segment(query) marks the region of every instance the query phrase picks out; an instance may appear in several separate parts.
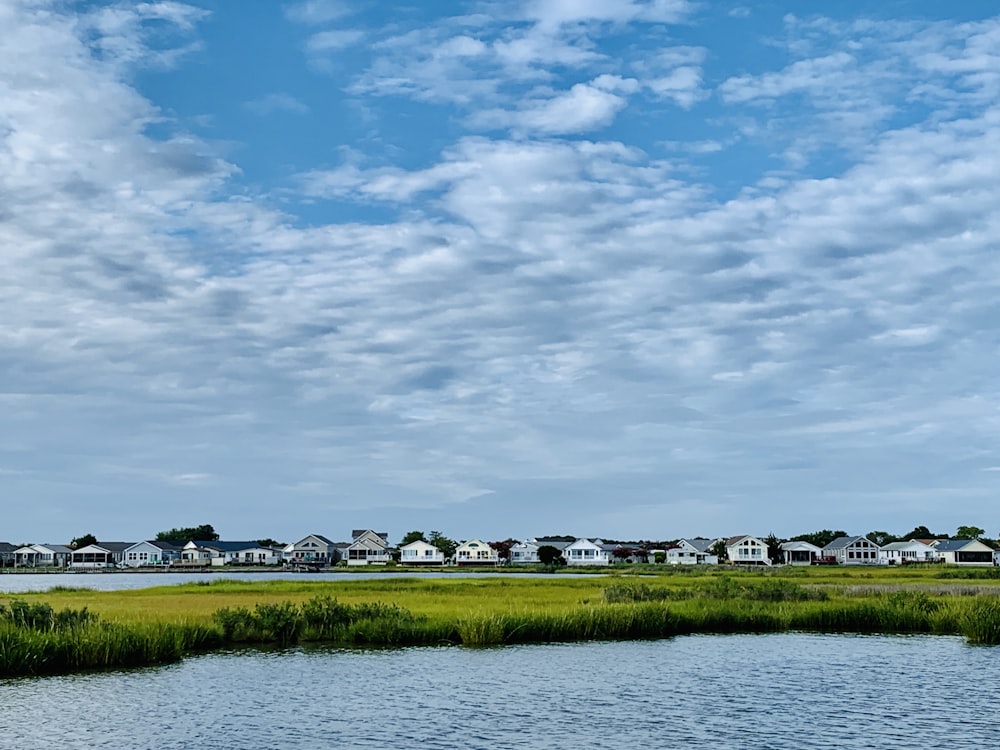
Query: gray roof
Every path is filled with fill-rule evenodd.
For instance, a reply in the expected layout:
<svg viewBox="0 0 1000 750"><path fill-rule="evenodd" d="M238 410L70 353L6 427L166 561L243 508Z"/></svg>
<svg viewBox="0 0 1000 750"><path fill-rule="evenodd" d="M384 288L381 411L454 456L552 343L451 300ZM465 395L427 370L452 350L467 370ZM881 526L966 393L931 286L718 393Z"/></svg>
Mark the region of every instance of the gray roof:
<svg viewBox="0 0 1000 750"><path fill-rule="evenodd" d="M252 549L265 548L255 541L195 541L194 543L199 547L211 549L221 552L236 552L248 549Z"/></svg>
<svg viewBox="0 0 1000 750"><path fill-rule="evenodd" d="M11 553L17 549L18 547L8 542L0 542L0 553Z"/></svg>
<svg viewBox="0 0 1000 750"><path fill-rule="evenodd" d="M936 550L941 551L958 551L978 540L964 539L943 539L945 540L940 540L936 546Z"/></svg>
<svg viewBox="0 0 1000 750"><path fill-rule="evenodd" d="M96 542L95 544L87 546L96 546L111 552L122 552L128 548L134 546L135 542Z"/></svg>
<svg viewBox="0 0 1000 750"><path fill-rule="evenodd" d="M688 538L680 540L694 547L699 553L708 553L715 544L715 540L699 538L687 539Z"/></svg>
<svg viewBox="0 0 1000 750"><path fill-rule="evenodd" d="M867 540L867 537L859 536L845 536L835 539L823 548L823 551L832 551L848 547L860 540L864 539L874 544L871 540Z"/></svg>

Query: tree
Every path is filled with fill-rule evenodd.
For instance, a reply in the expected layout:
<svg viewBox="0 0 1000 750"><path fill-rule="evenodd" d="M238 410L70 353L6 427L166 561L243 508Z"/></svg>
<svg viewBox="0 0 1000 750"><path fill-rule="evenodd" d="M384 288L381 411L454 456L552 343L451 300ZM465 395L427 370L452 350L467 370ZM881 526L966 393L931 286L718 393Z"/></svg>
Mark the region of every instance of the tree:
<svg viewBox="0 0 1000 750"><path fill-rule="evenodd" d="M437 531L431 531L426 540L433 546L440 550L444 555L446 559L453 558L458 545L457 542L443 535Z"/></svg>
<svg viewBox="0 0 1000 750"><path fill-rule="evenodd" d="M924 539L947 538L947 534L935 534L928 529L928 527L920 525L916 527L910 532L900 538L900 541L909 541L915 539Z"/></svg>
<svg viewBox="0 0 1000 750"><path fill-rule="evenodd" d="M869 532L866 536L870 541L872 541L881 547L893 542L900 541L898 537L885 531L879 531L878 530Z"/></svg>
<svg viewBox="0 0 1000 750"><path fill-rule="evenodd" d="M489 546L497 552L498 559L504 561L508 561L510 557L511 548L517 541L512 539L506 539L508 540L501 541L489 542Z"/></svg>
<svg viewBox="0 0 1000 750"><path fill-rule="evenodd" d="M272 548L283 547L286 545L283 543L275 540L271 538L257 539L256 542L259 546L267 548Z"/></svg>
<svg viewBox="0 0 1000 750"><path fill-rule="evenodd" d="M656 551L653 556L654 564L664 564L666 560L666 553L662 551Z"/></svg>
<svg viewBox="0 0 1000 750"><path fill-rule="evenodd" d="M619 545L612 550L612 555L618 562L627 562L633 556L633 550L632 548Z"/></svg>
<svg viewBox="0 0 1000 750"><path fill-rule="evenodd" d="M781 542L772 531L764 541L766 542L768 550L768 556L771 563L780 563L782 560L782 552L780 546Z"/></svg>
<svg viewBox="0 0 1000 750"><path fill-rule="evenodd" d="M97 537L89 533L73 539L68 546L74 550L94 544L98 542Z"/></svg>
<svg viewBox="0 0 1000 750"><path fill-rule="evenodd" d="M560 550L552 545L543 545L538 548L537 554L540 563L547 566L565 564L565 561Z"/></svg>
<svg viewBox="0 0 1000 750"><path fill-rule="evenodd" d="M710 549L710 553L715 556L720 563L728 560L728 551L724 541L718 540Z"/></svg>
<svg viewBox="0 0 1000 750"><path fill-rule="evenodd" d="M158 541L165 541L179 543L185 543L191 541L218 541L219 535L210 524L207 524L195 527L183 528L175 528L168 531L158 532L155 538Z"/></svg>
<svg viewBox="0 0 1000 750"><path fill-rule="evenodd" d="M974 526L959 526L956 532L956 538L963 539L980 539L985 533L984 529Z"/></svg>
<svg viewBox="0 0 1000 750"><path fill-rule="evenodd" d="M399 544L399 546L404 546L415 541L427 541L427 540L423 532L418 530L413 530L404 535Z"/></svg>
<svg viewBox="0 0 1000 750"><path fill-rule="evenodd" d="M790 541L806 541L818 547L822 548L826 546L835 539L840 537L847 536L846 532L842 530L835 530L823 529L823 530L797 536L792 538Z"/></svg>

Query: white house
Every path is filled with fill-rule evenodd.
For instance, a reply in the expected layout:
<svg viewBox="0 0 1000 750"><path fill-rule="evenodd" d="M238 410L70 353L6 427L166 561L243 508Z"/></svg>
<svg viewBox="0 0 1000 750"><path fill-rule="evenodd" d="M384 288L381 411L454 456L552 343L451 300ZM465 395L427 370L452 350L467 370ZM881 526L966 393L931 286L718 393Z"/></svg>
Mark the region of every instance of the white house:
<svg viewBox="0 0 1000 750"><path fill-rule="evenodd" d="M347 550L347 562L348 566L375 565L386 565L391 559L387 532L378 532L368 529L366 530L353 530L352 535L352 541Z"/></svg>
<svg viewBox="0 0 1000 750"><path fill-rule="evenodd" d="M814 564L817 559L822 556L822 548L809 542L800 540L781 543L780 547L783 563L787 565L809 565Z"/></svg>
<svg viewBox="0 0 1000 750"><path fill-rule="evenodd" d="M535 564L539 563L538 554L538 550L541 545L530 539L529 540L519 541L511 545L509 560L510 564Z"/></svg>
<svg viewBox="0 0 1000 750"><path fill-rule="evenodd" d="M478 539L471 539L460 544L456 549L454 557L454 565L496 565L499 561L499 557L497 552L485 542Z"/></svg>
<svg viewBox="0 0 1000 750"><path fill-rule="evenodd" d="M75 550L70 557L69 566L73 568L86 569L114 568L122 564L125 558L125 551L135 543L131 542L98 542Z"/></svg>
<svg viewBox="0 0 1000 750"><path fill-rule="evenodd" d="M331 566L336 564L341 558L337 543L333 542L321 534L311 534L297 542L286 545L282 551L282 556L285 562L295 565Z"/></svg>
<svg viewBox="0 0 1000 750"><path fill-rule="evenodd" d="M168 565L180 559L181 547L175 543L156 540L134 543L124 551L124 565L128 567L139 567Z"/></svg>
<svg viewBox="0 0 1000 750"><path fill-rule="evenodd" d="M281 561L282 550L262 546L253 541L190 541L183 547L181 554L181 564L206 566L243 565L253 566L262 565L278 565Z"/></svg>
<svg viewBox="0 0 1000 750"><path fill-rule="evenodd" d="M993 565L993 549L978 540L960 539L945 539L938 542L935 547L935 552L938 559L947 564L987 566Z"/></svg>
<svg viewBox="0 0 1000 750"><path fill-rule="evenodd" d="M712 564L718 564L718 557L711 553L711 548L716 544L717 540L697 538L679 540L675 546L665 551L665 559L668 564L677 565Z"/></svg>
<svg viewBox="0 0 1000 750"><path fill-rule="evenodd" d="M826 557L834 557L839 564L878 564L880 546L863 536L848 537L844 536L833 540L823 548L822 555Z"/></svg>
<svg viewBox="0 0 1000 750"><path fill-rule="evenodd" d="M444 552L423 540L416 540L400 547L400 564L417 566L424 565L443 565L445 562Z"/></svg>
<svg viewBox="0 0 1000 750"><path fill-rule="evenodd" d="M936 555L934 547L918 540L909 540L889 543L881 547L879 551L879 562L883 564L896 565L918 563L936 562Z"/></svg>
<svg viewBox="0 0 1000 750"><path fill-rule="evenodd" d="M771 565L768 553L768 547L767 543L758 538L746 534L725 539L725 544L729 560L732 564L747 565Z"/></svg>
<svg viewBox="0 0 1000 750"><path fill-rule="evenodd" d="M582 538L569 544L563 551L563 556L568 566L580 566L591 565L606 566L611 563L611 553L600 539L593 540Z"/></svg>
<svg viewBox="0 0 1000 750"><path fill-rule="evenodd" d="M16 566L27 567L62 567L66 566L73 551L69 546L54 544L34 544L19 548L14 553Z"/></svg>

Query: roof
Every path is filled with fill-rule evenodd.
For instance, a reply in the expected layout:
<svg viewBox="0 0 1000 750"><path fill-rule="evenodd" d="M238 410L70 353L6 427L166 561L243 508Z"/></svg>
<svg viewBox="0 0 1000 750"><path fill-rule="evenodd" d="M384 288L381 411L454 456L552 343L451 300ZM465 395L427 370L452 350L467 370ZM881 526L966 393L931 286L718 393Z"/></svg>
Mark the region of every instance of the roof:
<svg viewBox="0 0 1000 750"><path fill-rule="evenodd" d="M212 549L221 552L235 552L247 549L269 549L259 544L257 541L193 541L198 547Z"/></svg>
<svg viewBox="0 0 1000 750"><path fill-rule="evenodd" d="M978 542L978 540L970 539L946 539L940 540L936 547L937 551L958 551L963 549L969 545Z"/></svg>
<svg viewBox="0 0 1000 750"><path fill-rule="evenodd" d="M699 538L685 539L680 540L695 548L699 553L708 553L715 544L715 540Z"/></svg>
<svg viewBox="0 0 1000 750"><path fill-rule="evenodd" d="M896 551L906 549L914 544L918 544L926 547L930 547L926 543L920 540L914 540L892 542L882 546L882 549L888 551Z"/></svg>
<svg viewBox="0 0 1000 750"><path fill-rule="evenodd" d="M807 541L801 540L794 540L781 543L779 548L784 551L800 551L804 550L811 551L820 551L821 548Z"/></svg>
<svg viewBox="0 0 1000 750"><path fill-rule="evenodd" d="M385 541L388 542L388 532L377 532L373 530L369 529L356 529L352 531L352 539L357 540L361 536L367 532L370 532L380 537Z"/></svg>
<svg viewBox="0 0 1000 750"><path fill-rule="evenodd" d="M824 551L828 551L843 549L853 544L862 539L865 539L870 542L866 537L858 536L842 536L832 541L823 548Z"/></svg>
<svg viewBox="0 0 1000 750"><path fill-rule="evenodd" d="M15 551L18 547L8 542L0 542L0 553L9 553Z"/></svg>

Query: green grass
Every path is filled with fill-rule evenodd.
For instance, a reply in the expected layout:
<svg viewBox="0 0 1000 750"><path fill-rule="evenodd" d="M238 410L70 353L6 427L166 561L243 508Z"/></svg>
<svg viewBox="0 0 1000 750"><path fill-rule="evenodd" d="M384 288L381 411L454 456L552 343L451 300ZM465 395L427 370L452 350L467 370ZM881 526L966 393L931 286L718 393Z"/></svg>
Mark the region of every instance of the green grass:
<svg viewBox="0 0 1000 750"><path fill-rule="evenodd" d="M307 581L261 580L220 580L141 590L104 592L65 587L45 593L20 594L16 600L0 598L0 675L41 674L165 663L195 651L243 643L276 644L323 642L332 644L394 646L444 644L471 646L665 637L693 633L745 633L799 631L838 633L928 633L962 635L975 644L1000 644L1000 580L977 575L973 586L957 576L952 583L941 567L890 569L833 568L736 571L730 568L657 569L654 575L641 566L624 566L601 578L511 577L408 579L395 578L353 579L318 577Z"/></svg>

